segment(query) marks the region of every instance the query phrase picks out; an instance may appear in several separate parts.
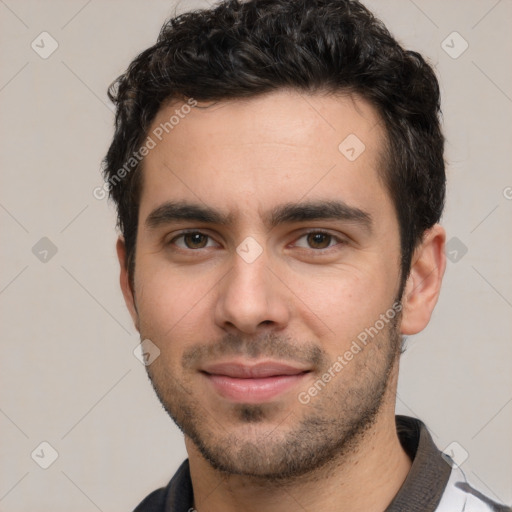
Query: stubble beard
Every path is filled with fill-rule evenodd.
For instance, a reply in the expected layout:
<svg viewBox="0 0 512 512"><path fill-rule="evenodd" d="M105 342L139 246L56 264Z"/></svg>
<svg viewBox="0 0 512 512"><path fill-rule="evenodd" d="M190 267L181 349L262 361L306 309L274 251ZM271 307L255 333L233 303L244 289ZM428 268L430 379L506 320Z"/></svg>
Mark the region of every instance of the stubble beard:
<svg viewBox="0 0 512 512"><path fill-rule="evenodd" d="M147 367L148 375L155 391L165 410L213 468L227 474L253 477L262 482L291 481L309 474L314 478L315 471L325 466L340 465L363 441L376 422L385 400L392 374L400 356L401 338L398 327L400 323L398 314L368 345L305 406L297 400L288 405L289 409L284 410L275 403L257 404L232 404L230 419L224 423L222 418L215 418L189 389L187 382L180 382L163 366L155 364ZM283 355L294 349L290 344L279 344L279 339L271 335L254 344L248 344L233 337L226 338L226 352L231 353L236 345L238 352L253 356L257 353L267 356ZM317 378L332 364L316 346L307 352L309 358L322 363ZM349 378L344 378L350 365ZM289 421L296 418L296 425Z"/></svg>

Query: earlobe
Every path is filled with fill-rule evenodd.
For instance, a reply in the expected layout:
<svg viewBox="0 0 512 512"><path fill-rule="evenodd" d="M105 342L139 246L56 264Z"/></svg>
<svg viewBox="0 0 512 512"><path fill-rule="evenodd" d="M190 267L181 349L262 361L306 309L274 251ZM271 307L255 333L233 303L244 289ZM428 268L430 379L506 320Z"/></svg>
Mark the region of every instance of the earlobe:
<svg viewBox="0 0 512 512"><path fill-rule="evenodd" d="M138 316L135 304L134 292L131 284L127 261L126 248L124 240L120 235L116 244L116 249L120 266L120 284L124 299L133 321L136 329L139 330L138 320Z"/></svg>
<svg viewBox="0 0 512 512"><path fill-rule="evenodd" d="M423 330L429 322L440 293L441 285L446 265L445 246L446 232L440 225L436 224L425 233L422 241L414 252L409 276L407 280L402 300L403 306L403 312L401 326L401 334L406 335L415 334Z"/></svg>

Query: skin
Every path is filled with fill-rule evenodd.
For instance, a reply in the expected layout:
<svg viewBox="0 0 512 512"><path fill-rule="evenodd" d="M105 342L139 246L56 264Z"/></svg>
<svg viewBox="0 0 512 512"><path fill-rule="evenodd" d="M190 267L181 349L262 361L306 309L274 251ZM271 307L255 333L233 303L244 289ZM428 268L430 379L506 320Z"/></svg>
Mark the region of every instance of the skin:
<svg viewBox="0 0 512 512"><path fill-rule="evenodd" d="M123 238L117 240L123 294L141 339L149 339L160 349L160 356L146 368L161 402L185 433L197 511L287 511L295 508L373 512L384 511L403 483L412 464L397 438L394 415L399 361L400 335L412 335L426 327L438 297L445 265L443 228L437 225L427 231L415 251L402 302L404 308L394 324L390 322L306 404L298 400L298 393L309 389L351 345L358 335L391 309L399 293L400 271L399 228L396 213L380 176L385 132L373 107L357 96L308 95L283 90L247 100L200 103L163 138L144 160L133 286L128 274ZM221 396L201 371L209 363L228 360L247 362L278 360L309 370L292 388L263 403L239 403ZM293 220L270 227L266 222L269 211L284 203L340 201L367 214L370 225L355 219ZM184 220L147 223L153 212L168 201L182 201L210 207L231 215L229 224ZM359 157L350 162L337 148L349 134L356 134L366 147ZM248 236L261 247L261 254L249 264L236 250ZM151 129L168 120L181 103L163 105ZM184 230L198 231L205 236L180 237Z"/></svg>

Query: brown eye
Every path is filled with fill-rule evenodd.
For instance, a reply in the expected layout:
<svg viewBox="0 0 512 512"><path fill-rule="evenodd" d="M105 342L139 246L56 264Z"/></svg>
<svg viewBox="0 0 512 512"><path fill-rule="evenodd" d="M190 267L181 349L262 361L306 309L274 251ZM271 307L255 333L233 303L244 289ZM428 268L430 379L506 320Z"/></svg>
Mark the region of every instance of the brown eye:
<svg viewBox="0 0 512 512"><path fill-rule="evenodd" d="M314 232L307 235L307 240L308 244L311 248L318 249L324 249L329 247L331 243L333 237L329 234L318 232Z"/></svg>
<svg viewBox="0 0 512 512"><path fill-rule="evenodd" d="M216 241L215 236L201 231L197 231L190 229L179 233L174 233L175 237L169 234L169 238L164 243L167 251L174 257L178 258L182 257L189 260L199 261L198 259L211 257L215 250L222 249L222 245Z"/></svg>
<svg viewBox="0 0 512 512"><path fill-rule="evenodd" d="M206 245L208 240L208 236L201 233L189 233L182 235L183 239L187 248L192 249L200 249L206 247Z"/></svg>

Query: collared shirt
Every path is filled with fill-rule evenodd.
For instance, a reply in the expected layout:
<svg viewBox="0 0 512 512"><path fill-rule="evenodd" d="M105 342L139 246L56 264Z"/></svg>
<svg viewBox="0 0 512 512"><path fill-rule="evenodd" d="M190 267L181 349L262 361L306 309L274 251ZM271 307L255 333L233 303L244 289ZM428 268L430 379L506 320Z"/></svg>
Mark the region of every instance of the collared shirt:
<svg viewBox="0 0 512 512"><path fill-rule="evenodd" d="M412 466L404 482L396 495L384 512L512 512L512 508L495 502L469 485L462 470L447 456L436 447L425 425L418 419L400 415L396 416L397 434L404 449L412 460ZM193 491L189 468L188 458L180 467L166 487L156 490L141 502L134 512L193 512Z"/></svg>

